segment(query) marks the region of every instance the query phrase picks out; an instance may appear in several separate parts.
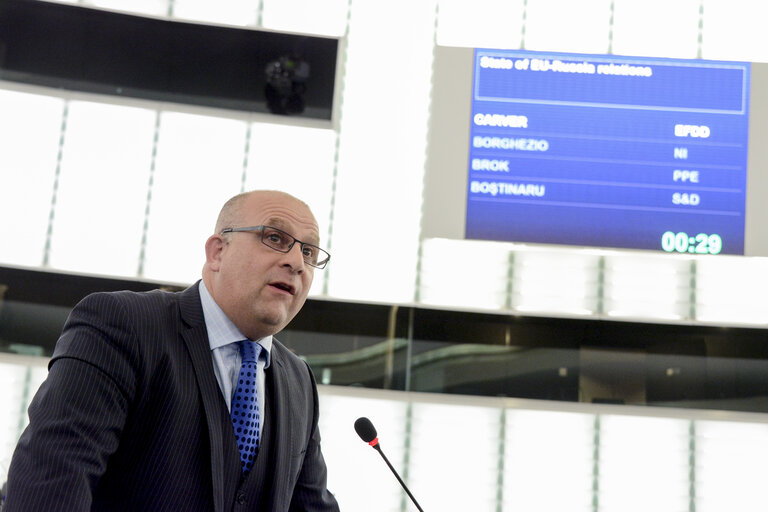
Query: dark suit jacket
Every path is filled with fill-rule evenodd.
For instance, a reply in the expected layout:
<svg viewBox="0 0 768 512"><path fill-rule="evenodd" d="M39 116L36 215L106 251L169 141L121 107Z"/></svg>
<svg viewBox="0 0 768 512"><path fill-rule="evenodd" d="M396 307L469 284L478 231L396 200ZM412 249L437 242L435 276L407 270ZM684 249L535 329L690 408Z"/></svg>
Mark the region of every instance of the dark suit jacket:
<svg viewBox="0 0 768 512"><path fill-rule="evenodd" d="M180 293L156 291L144 293L123 292L94 294L84 299L71 313L49 364L49 375L29 406L30 423L16 447L9 472L6 512L23 511L229 511L234 510L295 511L337 511L338 505L326 488L326 469L320 448L317 390L309 366L275 340L267 376L266 417L259 454L251 475L242 480L237 450L227 409L216 379L197 284Z"/></svg>

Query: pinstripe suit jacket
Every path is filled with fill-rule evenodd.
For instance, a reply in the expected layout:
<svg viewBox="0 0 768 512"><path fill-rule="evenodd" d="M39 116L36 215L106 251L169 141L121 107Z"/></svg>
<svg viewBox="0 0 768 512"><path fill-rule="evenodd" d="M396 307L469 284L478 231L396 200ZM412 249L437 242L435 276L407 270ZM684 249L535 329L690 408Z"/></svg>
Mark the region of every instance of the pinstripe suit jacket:
<svg viewBox="0 0 768 512"><path fill-rule="evenodd" d="M94 511L338 511L338 505L326 488L326 469L319 445L317 390L309 367L277 341L273 344L272 363L267 372L266 421L260 450L254 469L245 480L240 477L239 460L227 409L216 379L197 284L182 292L100 293L88 296L73 309L54 350L48 377L29 406L30 423L18 443L10 466L5 512Z"/></svg>

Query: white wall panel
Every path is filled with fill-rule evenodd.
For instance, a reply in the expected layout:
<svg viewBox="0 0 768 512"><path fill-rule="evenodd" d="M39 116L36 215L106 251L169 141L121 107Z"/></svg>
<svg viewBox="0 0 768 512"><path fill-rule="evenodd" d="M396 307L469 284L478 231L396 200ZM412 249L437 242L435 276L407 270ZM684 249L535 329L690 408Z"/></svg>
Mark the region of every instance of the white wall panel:
<svg viewBox="0 0 768 512"><path fill-rule="evenodd" d="M520 48L522 38L523 0L477 0L473 1L459 0L439 0L439 14L436 38L437 44L445 46L477 47L486 48Z"/></svg>
<svg viewBox="0 0 768 512"><path fill-rule="evenodd" d="M496 408L416 403L412 407L408 487L424 510L471 510L475 512L492 512L496 510L498 484L500 413Z"/></svg>
<svg viewBox="0 0 768 512"><path fill-rule="evenodd" d="M61 133L62 115L65 103L62 99L41 95L24 93L0 89L0 241L0 262L20 265L37 266L43 263L45 246L55 180Z"/></svg>
<svg viewBox="0 0 768 512"><path fill-rule="evenodd" d="M653 318L661 320L677 320L687 318L689 314L690 277L691 259L678 255L669 256L660 254L616 253L605 256L604 296L604 309L606 314L613 317L638 318Z"/></svg>
<svg viewBox="0 0 768 512"><path fill-rule="evenodd" d="M386 1L378 0L352 3L340 128L340 142L332 242L333 266L329 271L329 294L339 297L384 301L407 301L413 299L414 293L428 116L432 54L435 7L433 2Z"/></svg>
<svg viewBox="0 0 768 512"><path fill-rule="evenodd" d="M584 0L576 2L571 0L531 0L526 3L525 48L531 50L582 53L606 53L609 49L609 29L611 0Z"/></svg>
<svg viewBox="0 0 768 512"><path fill-rule="evenodd" d="M699 10L700 0L646 0L639 2L632 0L614 0L614 19L612 45L614 54L623 55L680 58L696 58L698 54L699 20Z"/></svg>
<svg viewBox="0 0 768 512"><path fill-rule="evenodd" d="M204 243L214 230L219 211L224 202L241 191L247 126L243 121L186 114L166 112L162 114L151 197L146 246L144 276L153 279L190 284L198 279L205 259Z"/></svg>
<svg viewBox="0 0 768 512"><path fill-rule="evenodd" d="M453 306L469 306L482 309L500 309L506 306L508 282L510 245L505 243L440 239L430 239L423 241L421 267L419 297L420 303Z"/></svg>
<svg viewBox="0 0 768 512"><path fill-rule="evenodd" d="M88 7L94 7L112 10L128 12L134 14L156 16L162 16L167 15L169 0L80 0L80 3Z"/></svg>
<svg viewBox="0 0 768 512"><path fill-rule="evenodd" d="M515 251L512 284L512 306L519 311L530 312L556 311L567 314L586 315L597 311L597 293L599 274L599 257L596 253L585 252L575 253L570 251L530 248Z"/></svg>
<svg viewBox="0 0 768 512"><path fill-rule="evenodd" d="M766 4L759 0L703 0L702 57L706 59L763 62L768 62L768 33L765 29Z"/></svg>
<svg viewBox="0 0 768 512"><path fill-rule="evenodd" d="M135 276L138 268L145 209L149 180L156 113L151 110L80 101L71 101L68 109L65 151L62 155L53 227L51 235L50 265L57 269L106 275Z"/></svg>
<svg viewBox="0 0 768 512"><path fill-rule="evenodd" d="M263 0L262 21L262 26L269 29L332 36L342 36L346 31L348 8L348 0Z"/></svg>
<svg viewBox="0 0 768 512"><path fill-rule="evenodd" d="M704 258L697 261L696 270L696 318L702 321L727 323L768 324L768 315L765 304L765 291L768 287L768 258L751 258L735 256L725 256L716 258Z"/></svg>
<svg viewBox="0 0 768 512"><path fill-rule="evenodd" d="M503 510L509 512L523 510L534 512L546 512L555 510L582 511L592 511L592 501L594 416L590 414L516 409L506 410L506 429L503 468Z"/></svg>
<svg viewBox="0 0 768 512"><path fill-rule="evenodd" d="M763 477L768 469L768 425L760 423L752 424L742 424L730 421L701 421L696 424L695 456L696 464L696 512L718 512L724 510L754 511L763 510L768 506L768 489L765 485Z"/></svg>
<svg viewBox="0 0 768 512"><path fill-rule="evenodd" d="M216 24L223 24L237 26L255 25L257 23L259 0L219 0L215 2L205 2L198 0L172 0L173 16L181 20L199 21Z"/></svg>
<svg viewBox="0 0 768 512"><path fill-rule="evenodd" d="M645 512L651 510L662 512L677 512L689 510L689 441L688 436L689 420L662 418L645 418L634 416L605 415L600 418L599 495L600 510L604 512Z"/></svg>

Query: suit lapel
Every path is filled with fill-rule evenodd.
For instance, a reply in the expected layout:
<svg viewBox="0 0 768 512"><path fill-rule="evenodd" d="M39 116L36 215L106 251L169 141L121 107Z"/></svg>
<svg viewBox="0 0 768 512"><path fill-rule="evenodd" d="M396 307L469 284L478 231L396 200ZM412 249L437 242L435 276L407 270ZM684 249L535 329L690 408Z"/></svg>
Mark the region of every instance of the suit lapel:
<svg viewBox="0 0 768 512"><path fill-rule="evenodd" d="M295 429L296 421L292 419L293 414L291 407L290 392L286 372L278 344L273 344L271 370L273 374L270 382L272 386L272 403L274 407L269 411L272 418L271 424L276 427L271 430L271 440L274 466L273 481L274 492L277 497L286 494L282 488L286 483L291 470L290 466L291 456L294 452L292 445L296 440Z"/></svg>
<svg viewBox="0 0 768 512"><path fill-rule="evenodd" d="M208 427L210 447L214 508L216 512L224 512L228 509L225 488L225 468L222 424L229 424L221 420L221 412L223 403L220 390L213 371L209 342L198 291L198 285L194 285L183 292L180 297L180 307L182 320L184 325L180 326L180 332L189 352L199 388Z"/></svg>

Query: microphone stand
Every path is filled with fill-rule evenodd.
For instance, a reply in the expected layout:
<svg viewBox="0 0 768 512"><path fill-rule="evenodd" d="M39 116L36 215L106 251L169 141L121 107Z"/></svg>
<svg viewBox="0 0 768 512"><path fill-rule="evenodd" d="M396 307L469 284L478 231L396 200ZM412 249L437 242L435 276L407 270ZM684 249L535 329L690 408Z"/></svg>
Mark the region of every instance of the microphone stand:
<svg viewBox="0 0 768 512"><path fill-rule="evenodd" d="M416 507L420 512L424 512L413 495L390 462L383 452L378 442L375 444L369 443L381 456L383 458L387 465L395 476L402 487L406 492Z"/></svg>

